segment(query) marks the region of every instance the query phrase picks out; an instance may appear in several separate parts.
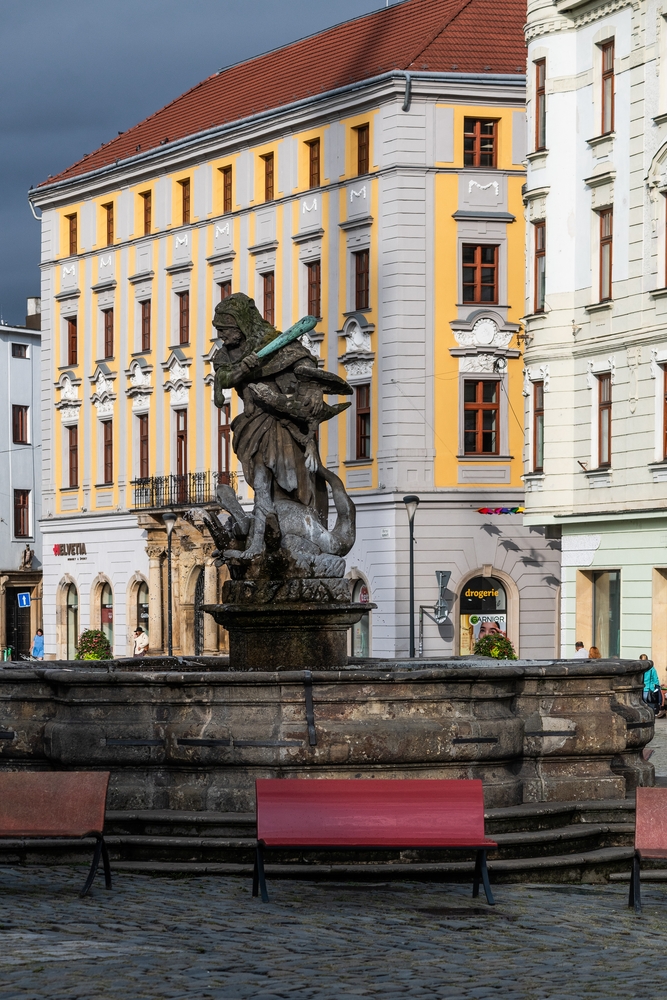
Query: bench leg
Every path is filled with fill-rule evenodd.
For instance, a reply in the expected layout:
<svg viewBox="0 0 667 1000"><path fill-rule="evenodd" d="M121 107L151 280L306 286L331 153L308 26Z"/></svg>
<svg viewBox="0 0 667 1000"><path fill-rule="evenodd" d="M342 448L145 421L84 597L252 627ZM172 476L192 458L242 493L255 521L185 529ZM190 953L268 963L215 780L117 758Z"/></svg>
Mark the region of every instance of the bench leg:
<svg viewBox="0 0 667 1000"><path fill-rule="evenodd" d="M93 856L91 867L88 876L80 893L80 897L85 897L90 889L96 874L102 852L103 845L105 847L102 836L98 836Z"/></svg>
<svg viewBox="0 0 667 1000"><path fill-rule="evenodd" d="M111 872L108 852L106 844L102 835L101 840L101 850L105 879L105 886L108 891L112 888Z"/></svg>
<svg viewBox="0 0 667 1000"><path fill-rule="evenodd" d="M253 889L252 893L253 897L257 896L259 891L263 902L269 902L269 898L266 885L264 866L263 847L260 843L256 848L255 862L253 874Z"/></svg>
<svg viewBox="0 0 667 1000"><path fill-rule="evenodd" d="M636 914L640 914L642 909L641 904L640 875L640 860L639 855L635 853L632 864L629 897L628 906L634 908Z"/></svg>
<svg viewBox="0 0 667 1000"><path fill-rule="evenodd" d="M478 897L480 880L484 888L486 898L489 905L495 905L495 901L491 890L488 872L486 854L486 850L478 850L476 857L475 868L473 880L473 898Z"/></svg>

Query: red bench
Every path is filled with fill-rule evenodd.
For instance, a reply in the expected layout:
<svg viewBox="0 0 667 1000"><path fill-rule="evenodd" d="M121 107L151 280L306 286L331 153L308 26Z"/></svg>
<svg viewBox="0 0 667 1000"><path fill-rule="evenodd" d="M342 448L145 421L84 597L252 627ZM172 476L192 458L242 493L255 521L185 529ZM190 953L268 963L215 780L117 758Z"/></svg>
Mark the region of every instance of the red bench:
<svg viewBox="0 0 667 1000"><path fill-rule="evenodd" d="M640 867L642 858L667 859L667 788L651 788L637 787L636 795L635 851L631 875L628 906L634 908L636 913L641 913Z"/></svg>
<svg viewBox="0 0 667 1000"><path fill-rule="evenodd" d="M92 884L102 856L106 888L111 889L111 875L108 855L103 833L109 772L0 772L0 838L70 838L95 837L96 843L90 870L80 895L85 897Z"/></svg>
<svg viewBox="0 0 667 1000"><path fill-rule="evenodd" d="M277 849L319 848L324 849L399 849L432 848L473 850L477 852L473 880L473 896L478 897L481 881L489 904L494 904L487 871L486 850L497 846L496 842L485 837L483 789L481 780L391 780L270 779L256 781L257 842L253 881L253 897L260 891L262 900L268 902L264 866L264 848Z"/></svg>

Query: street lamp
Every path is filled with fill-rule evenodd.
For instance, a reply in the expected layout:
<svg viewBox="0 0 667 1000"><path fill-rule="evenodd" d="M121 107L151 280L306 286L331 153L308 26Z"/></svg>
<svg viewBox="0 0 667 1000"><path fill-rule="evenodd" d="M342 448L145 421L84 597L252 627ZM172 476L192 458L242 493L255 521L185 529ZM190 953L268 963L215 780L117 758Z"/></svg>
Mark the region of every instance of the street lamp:
<svg viewBox="0 0 667 1000"><path fill-rule="evenodd" d="M409 657L414 659L415 653L414 607L414 520L417 508L420 502L420 498L415 495L408 495L403 497L403 501L406 507L409 523L410 552L409 571Z"/></svg>
<svg viewBox="0 0 667 1000"><path fill-rule="evenodd" d="M172 511L168 511L162 515L162 519L166 527L168 544L167 548L168 564L168 578L167 582L168 596L168 654L171 658L173 654L172 621L172 543L171 539L174 526L177 519L177 514Z"/></svg>

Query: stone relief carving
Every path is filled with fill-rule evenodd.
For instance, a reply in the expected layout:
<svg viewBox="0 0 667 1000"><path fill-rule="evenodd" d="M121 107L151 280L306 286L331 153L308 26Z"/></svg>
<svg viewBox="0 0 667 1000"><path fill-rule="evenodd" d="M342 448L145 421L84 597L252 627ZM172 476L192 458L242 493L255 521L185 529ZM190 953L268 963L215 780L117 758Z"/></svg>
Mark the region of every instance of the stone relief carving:
<svg viewBox="0 0 667 1000"><path fill-rule="evenodd" d="M73 384L70 378L65 375L61 381L61 400L66 400L70 401L74 400L78 400L78 389Z"/></svg>
<svg viewBox="0 0 667 1000"><path fill-rule="evenodd" d="M141 394L133 397L132 406L133 411L137 412L147 410L150 404L150 396Z"/></svg>
<svg viewBox="0 0 667 1000"><path fill-rule="evenodd" d="M370 378L372 374L373 360L364 360L359 359L343 362L348 379L359 380L363 378Z"/></svg>
<svg viewBox="0 0 667 1000"><path fill-rule="evenodd" d="M78 422L79 412L79 407L64 406L60 410L61 420L63 424L69 423Z"/></svg>
<svg viewBox="0 0 667 1000"><path fill-rule="evenodd" d="M474 187L482 191L491 189L493 187L496 197L499 193L499 186L497 181L492 181L482 186L479 182L470 179L468 187L468 193L470 194L473 190Z"/></svg>
<svg viewBox="0 0 667 1000"><path fill-rule="evenodd" d="M346 323L344 330L346 345L346 351L349 353L361 351L366 352L371 352L371 335L370 331L362 329L357 320L351 320Z"/></svg>
<svg viewBox="0 0 667 1000"><path fill-rule="evenodd" d="M641 348L637 346L632 347L628 347L626 352L629 371L629 408L631 413L635 413L639 397L638 376L638 368L641 363Z"/></svg>
<svg viewBox="0 0 667 1000"><path fill-rule="evenodd" d="M150 385L150 376L149 372L144 370L136 363L132 368L132 374L129 380L131 386L136 388L141 387L145 387Z"/></svg>
<svg viewBox="0 0 667 1000"><path fill-rule="evenodd" d="M479 354L474 356L467 356L459 358L459 371L465 373L493 373L495 370L496 357L492 355Z"/></svg>

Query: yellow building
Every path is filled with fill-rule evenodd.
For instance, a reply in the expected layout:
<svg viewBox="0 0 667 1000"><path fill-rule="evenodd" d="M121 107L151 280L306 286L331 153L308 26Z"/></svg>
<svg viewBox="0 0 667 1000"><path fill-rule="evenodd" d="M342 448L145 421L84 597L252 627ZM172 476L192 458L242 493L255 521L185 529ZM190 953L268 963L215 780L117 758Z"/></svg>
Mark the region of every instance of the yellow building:
<svg viewBox="0 0 667 1000"><path fill-rule="evenodd" d="M42 285L45 589L47 652L71 655L82 627L104 627L119 655L129 652L136 622L148 622L151 651L166 649L166 533L162 513L214 501L217 481L233 481L243 501L249 493L230 450L229 424L239 403L233 396L222 411L213 407L213 359L218 346L211 323L216 301L236 290L252 295L267 318L283 330L307 312L322 317L307 344L324 366L346 377L355 390L353 408L321 429L320 449L324 463L337 470L358 505L358 540L347 561L357 598L377 603L370 630L356 630L352 650L390 656L408 652L407 527L403 493L420 495L416 529L416 603L432 608L440 596L434 570L449 571L450 615L438 625L427 614L423 645L428 656L466 652L486 618L497 621L526 656L553 652L555 601L550 575L558 564L542 537L523 530L519 513L483 514L479 508L518 509L522 500L522 366L519 339L524 283L523 185L525 146L522 4L506 4L503 26L495 24L493 0L474 0L457 14L446 0L409 0L217 73L166 107L30 193L33 205L42 209ZM218 600L221 574L212 561L213 544L180 516L173 531L174 652L203 654L225 648L225 636L200 608Z"/></svg>

